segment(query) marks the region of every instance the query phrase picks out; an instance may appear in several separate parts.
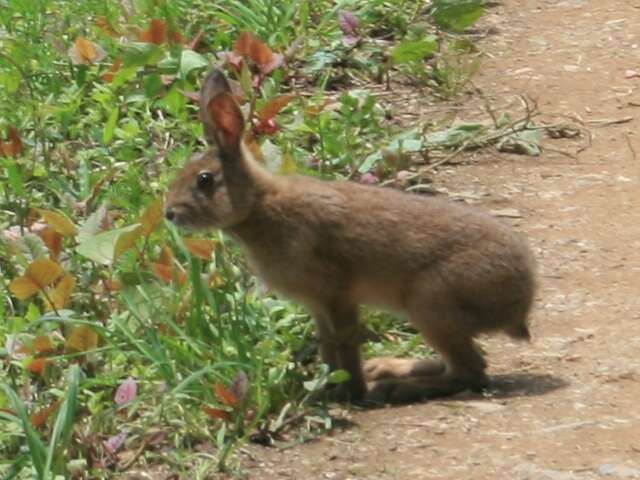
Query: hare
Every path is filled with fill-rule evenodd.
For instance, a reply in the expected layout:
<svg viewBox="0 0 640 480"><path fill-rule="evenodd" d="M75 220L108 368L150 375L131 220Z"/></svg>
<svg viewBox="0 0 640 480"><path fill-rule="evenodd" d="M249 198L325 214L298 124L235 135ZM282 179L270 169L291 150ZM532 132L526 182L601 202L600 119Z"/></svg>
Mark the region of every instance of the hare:
<svg viewBox="0 0 640 480"><path fill-rule="evenodd" d="M327 181L301 176L273 175L256 162L243 143L245 120L222 71L213 69L203 82L200 99L200 113L210 150L194 157L169 187L165 217L177 225L197 229L220 228L239 241L257 274L271 287L307 307L316 320L322 360L332 369L345 369L351 376L341 390L346 400L403 403L453 394L468 389L483 389L487 384L486 363L473 338L482 333L501 331L517 339L529 339L528 318L535 290L535 263L526 242L508 226L477 209L436 198L348 182ZM360 304L374 305L405 315L438 353L440 358L423 360L375 358L362 365L359 348L362 341L357 312Z"/></svg>

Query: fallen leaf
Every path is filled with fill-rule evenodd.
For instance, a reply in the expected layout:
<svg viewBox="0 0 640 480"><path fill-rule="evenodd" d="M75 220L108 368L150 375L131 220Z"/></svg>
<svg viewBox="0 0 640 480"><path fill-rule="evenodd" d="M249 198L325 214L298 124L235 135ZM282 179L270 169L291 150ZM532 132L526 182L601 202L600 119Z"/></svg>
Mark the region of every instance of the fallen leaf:
<svg viewBox="0 0 640 480"><path fill-rule="evenodd" d="M99 338L97 333L88 325L81 325L74 328L66 341L66 348L68 351L80 353L95 349L97 347Z"/></svg>
<svg viewBox="0 0 640 480"><path fill-rule="evenodd" d="M132 377L128 377L117 389L115 395L114 400L117 405L122 405L130 402L136 399L138 386L136 381Z"/></svg>
<svg viewBox="0 0 640 480"><path fill-rule="evenodd" d="M84 37L78 36L75 41L68 51L68 55L74 65L90 65L99 62L106 57L106 53L103 48L99 45Z"/></svg>
<svg viewBox="0 0 640 480"><path fill-rule="evenodd" d="M64 273L62 269L55 261L48 259L39 259L31 263L23 276L18 277L11 282L9 286L11 292L20 300L25 300L54 282Z"/></svg>

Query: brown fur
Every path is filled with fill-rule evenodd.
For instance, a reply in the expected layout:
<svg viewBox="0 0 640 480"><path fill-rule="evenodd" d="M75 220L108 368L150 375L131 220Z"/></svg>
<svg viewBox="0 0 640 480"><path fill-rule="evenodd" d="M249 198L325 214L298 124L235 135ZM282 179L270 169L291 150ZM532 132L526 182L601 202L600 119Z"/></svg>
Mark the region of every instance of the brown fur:
<svg viewBox="0 0 640 480"><path fill-rule="evenodd" d="M167 217L182 226L223 228L241 243L258 275L272 288L306 305L316 318L323 360L333 369L344 368L352 375L346 389L350 399L366 398L377 401L404 402L454 393L466 389L486 386L486 363L472 340L480 333L502 331L516 338L529 339L527 320L534 293L534 260L524 240L508 226L477 209L442 200L347 182L329 182L306 177L272 175L257 165L240 141L244 121L221 73L213 71L204 82L201 101L202 116L208 139L216 145L187 165L172 185L167 200ZM440 354L443 360L374 359L361 366L357 309L360 304L376 305L405 315ZM204 171L215 173L217 183L214 191L200 192L195 179Z"/></svg>

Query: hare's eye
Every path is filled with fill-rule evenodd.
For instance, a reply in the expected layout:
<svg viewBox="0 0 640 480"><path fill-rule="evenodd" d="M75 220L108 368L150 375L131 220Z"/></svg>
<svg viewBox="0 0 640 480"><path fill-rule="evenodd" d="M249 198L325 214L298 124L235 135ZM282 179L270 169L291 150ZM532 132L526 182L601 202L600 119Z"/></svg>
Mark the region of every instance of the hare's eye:
<svg viewBox="0 0 640 480"><path fill-rule="evenodd" d="M203 172L198 174L197 181L197 188L202 191L206 192L211 191L214 185L214 175L210 172Z"/></svg>

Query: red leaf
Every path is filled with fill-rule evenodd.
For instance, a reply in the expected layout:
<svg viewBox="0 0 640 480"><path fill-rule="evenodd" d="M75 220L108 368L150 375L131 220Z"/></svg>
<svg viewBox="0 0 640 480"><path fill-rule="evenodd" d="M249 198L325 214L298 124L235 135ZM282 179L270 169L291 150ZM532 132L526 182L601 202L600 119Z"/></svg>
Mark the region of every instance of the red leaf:
<svg viewBox="0 0 640 480"><path fill-rule="evenodd" d="M38 375L42 375L45 373L47 365L50 361L46 358L38 358L34 359L27 364L27 368L30 372Z"/></svg>
<svg viewBox="0 0 640 480"><path fill-rule="evenodd" d="M271 48L250 32L242 32L238 38L234 46L234 53L247 57L253 61L261 70L273 64L277 59Z"/></svg>
<svg viewBox="0 0 640 480"><path fill-rule="evenodd" d="M39 410L30 415L31 422L36 429L42 428L45 424L47 420L59 407L61 403L61 400L57 400L49 406L45 408Z"/></svg>
<svg viewBox="0 0 640 480"><path fill-rule="evenodd" d="M185 40L183 36L180 32L176 31L171 31L169 35L169 38L171 42L178 44L182 44L186 41Z"/></svg>
<svg viewBox="0 0 640 480"><path fill-rule="evenodd" d="M150 266L154 274L159 278L164 281L168 283L173 282L175 279L179 285L183 285L187 282L188 278L186 272L178 270L175 266L171 266L160 263L151 263Z"/></svg>
<svg viewBox="0 0 640 480"><path fill-rule="evenodd" d="M38 232L38 234L48 248L51 260L57 261L59 257L62 250L63 242L63 237L61 233L56 232L53 227L47 226L47 227Z"/></svg>
<svg viewBox="0 0 640 480"><path fill-rule="evenodd" d="M273 118L284 108L293 100L297 97L292 94L286 94L277 97L273 99L268 102L258 111L257 115L259 119L265 121Z"/></svg>
<svg viewBox="0 0 640 480"><path fill-rule="evenodd" d="M166 24L163 20L157 19L152 19L149 28L145 31L141 33L139 38L142 42L151 43L158 45L164 43L167 39L167 28Z"/></svg>
<svg viewBox="0 0 640 480"><path fill-rule="evenodd" d="M23 149L23 144L17 130L14 126L9 126L9 130L8 137L9 143L4 142L0 138L0 155L16 157L22 153Z"/></svg>
<svg viewBox="0 0 640 480"><path fill-rule="evenodd" d="M101 77L105 82L112 82L115 77L115 76L120 69L123 63L123 61L121 58L117 58L112 64L108 71L104 73Z"/></svg>
<svg viewBox="0 0 640 480"><path fill-rule="evenodd" d="M189 238L191 239L185 239L184 243L191 255L198 257L205 260L211 260L212 255L216 245L215 241L204 239Z"/></svg>
<svg viewBox="0 0 640 480"><path fill-rule="evenodd" d="M234 407L239 403L239 399L237 395L232 391L222 384L217 382L214 387L215 387L215 392L220 401L225 405L229 406Z"/></svg>
<svg viewBox="0 0 640 480"><path fill-rule="evenodd" d="M231 422L231 415L227 411L220 409L204 406L202 408L203 412L207 414L210 418L215 419L221 419L227 422Z"/></svg>

